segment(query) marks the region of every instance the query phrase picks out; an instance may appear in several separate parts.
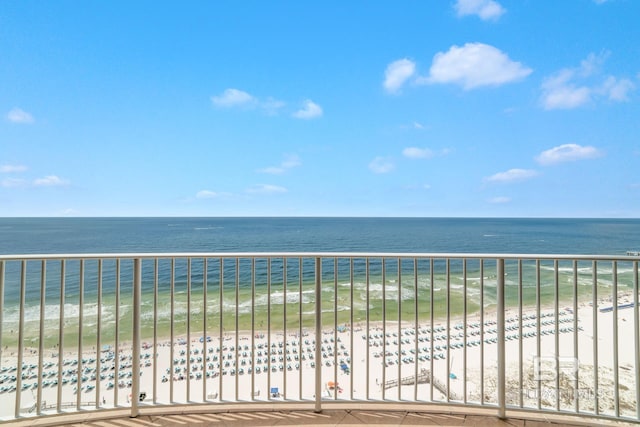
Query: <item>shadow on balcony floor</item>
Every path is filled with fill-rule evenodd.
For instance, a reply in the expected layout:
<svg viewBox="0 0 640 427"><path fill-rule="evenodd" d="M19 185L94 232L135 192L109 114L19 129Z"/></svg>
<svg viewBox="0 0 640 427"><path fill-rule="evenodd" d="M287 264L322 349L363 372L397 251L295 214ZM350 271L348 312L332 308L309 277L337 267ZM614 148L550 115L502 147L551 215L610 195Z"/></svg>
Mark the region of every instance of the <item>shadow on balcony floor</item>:
<svg viewBox="0 0 640 427"><path fill-rule="evenodd" d="M107 420L86 421L78 423L56 425L69 425L79 427L164 427L172 426L183 427L210 427L299 426L299 425L324 427L331 426L363 426L368 425L379 426L473 426L480 427L489 426L530 427L591 426L595 425L612 426L623 426L629 424L586 419L578 421L573 420L569 423L552 422L542 417L535 419L509 418L501 421L498 417L481 414L446 414L400 411L342 410L324 410L321 414L310 411L276 411L254 412L201 413L169 415L147 415L136 418L119 418Z"/></svg>

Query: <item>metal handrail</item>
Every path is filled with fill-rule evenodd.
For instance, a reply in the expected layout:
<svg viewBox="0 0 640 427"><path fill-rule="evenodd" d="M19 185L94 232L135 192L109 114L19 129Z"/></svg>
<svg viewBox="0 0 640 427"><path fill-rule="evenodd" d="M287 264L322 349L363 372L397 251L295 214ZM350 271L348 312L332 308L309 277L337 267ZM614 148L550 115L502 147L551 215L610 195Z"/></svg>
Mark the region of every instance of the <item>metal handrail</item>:
<svg viewBox="0 0 640 427"><path fill-rule="evenodd" d="M595 261L631 261L640 260L640 254L624 255L608 254L559 254L521 253L517 254L511 253L461 253L439 252L430 253L398 252L314 252L309 252L167 252L157 253L153 252L145 253L82 253L60 254L0 254L0 260L50 260L73 259L164 259L179 258L223 258L227 259L238 258L354 258L405 258L428 259L432 258L443 259L478 259L533 260L537 259L544 260L572 260Z"/></svg>

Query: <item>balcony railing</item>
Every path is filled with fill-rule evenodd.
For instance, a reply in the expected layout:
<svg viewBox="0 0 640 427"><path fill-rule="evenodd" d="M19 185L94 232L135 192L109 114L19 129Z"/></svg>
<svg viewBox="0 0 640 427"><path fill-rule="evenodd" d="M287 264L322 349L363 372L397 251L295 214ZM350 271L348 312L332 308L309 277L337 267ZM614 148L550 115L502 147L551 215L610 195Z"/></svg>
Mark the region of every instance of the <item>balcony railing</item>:
<svg viewBox="0 0 640 427"><path fill-rule="evenodd" d="M275 407L281 403L320 411L328 405L411 404L425 408L446 406L464 411L467 407L492 408L500 418L529 411L640 422L640 341L638 295L638 256L354 253L201 253L135 254L30 255L0 256L0 421L94 411L97 418L126 407L133 418L150 408L170 411L185 405L215 407L239 404L248 409L266 402Z"/></svg>

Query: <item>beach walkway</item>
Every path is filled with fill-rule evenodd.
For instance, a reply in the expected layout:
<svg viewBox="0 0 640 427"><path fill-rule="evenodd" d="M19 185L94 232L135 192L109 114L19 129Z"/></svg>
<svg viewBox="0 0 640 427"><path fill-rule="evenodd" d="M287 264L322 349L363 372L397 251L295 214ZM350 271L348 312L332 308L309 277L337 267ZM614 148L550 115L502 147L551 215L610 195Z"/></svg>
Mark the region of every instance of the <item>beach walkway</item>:
<svg viewBox="0 0 640 427"><path fill-rule="evenodd" d="M384 387L386 389L398 387L399 383L402 385L409 385L427 383L431 381L432 377L429 370L425 369L422 369L416 380L416 376L410 376L402 378L399 381L396 379L385 382ZM433 381L434 387L444 395L447 396L447 386L441 381L434 377L433 376ZM454 392L450 390L448 394L450 400L457 400L459 399Z"/></svg>

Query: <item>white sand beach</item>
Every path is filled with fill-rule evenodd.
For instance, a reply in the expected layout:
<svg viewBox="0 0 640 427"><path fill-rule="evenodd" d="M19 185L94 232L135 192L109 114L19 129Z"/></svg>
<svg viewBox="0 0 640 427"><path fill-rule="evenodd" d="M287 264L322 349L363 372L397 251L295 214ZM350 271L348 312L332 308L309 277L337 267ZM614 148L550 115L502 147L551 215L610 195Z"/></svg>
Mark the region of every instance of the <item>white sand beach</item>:
<svg viewBox="0 0 640 427"><path fill-rule="evenodd" d="M270 338L263 332L228 333L221 338L212 334L205 340L201 334L191 334L190 341L181 336L172 346L169 340L160 341L156 350L147 342L141 350L141 392L146 393L142 405L155 401L159 404L211 401L292 400L314 400L316 367L321 367L323 399L389 399L446 401L445 391L448 382L451 400L465 400L496 402L496 381L497 339L496 314L485 313L483 324L478 313L467 317L465 337L463 320L460 316L447 322L415 325L392 322L370 324L368 343L365 324L323 331L321 342L316 343L311 330L300 331L272 332ZM593 410L593 394L598 393L601 412L613 411L614 313L597 311L597 355L599 390L594 388L594 309L588 302L578 307L576 332L572 307L562 307L557 314L549 306L542 309L539 318L535 310L526 308L520 321L517 311L510 309L505 314L507 404L518 405L521 395L525 406L535 407L540 391L542 406L555 407L555 373L560 373L562 408L573 409L573 396L580 393L580 410ZM131 396L133 358L131 345L122 345L118 351L85 351L80 364L77 352L67 351L60 360L49 351L44 356L41 400L44 408L54 410L58 402L58 363L62 360L63 385L60 402L61 407L75 407L80 392L81 405L95 407L129 406ZM630 307L618 310L617 328L618 340L617 356L620 411L634 414L636 401L634 312L637 308ZM3 352L0 368L0 417L10 417L15 413L17 361L16 352L8 349ZM38 382L38 352L25 351L20 407L26 415L36 407ZM434 382L397 386L398 378L408 379L425 371L433 372ZM632 295L626 293L617 303L632 302ZM603 300L598 308L611 306L612 302ZM539 366L535 363L539 345L541 358ZM521 359L523 364L521 385L519 365ZM316 355L316 345L320 345L320 360ZM578 390L566 390L577 383ZM573 345L577 333L577 350Z"/></svg>

